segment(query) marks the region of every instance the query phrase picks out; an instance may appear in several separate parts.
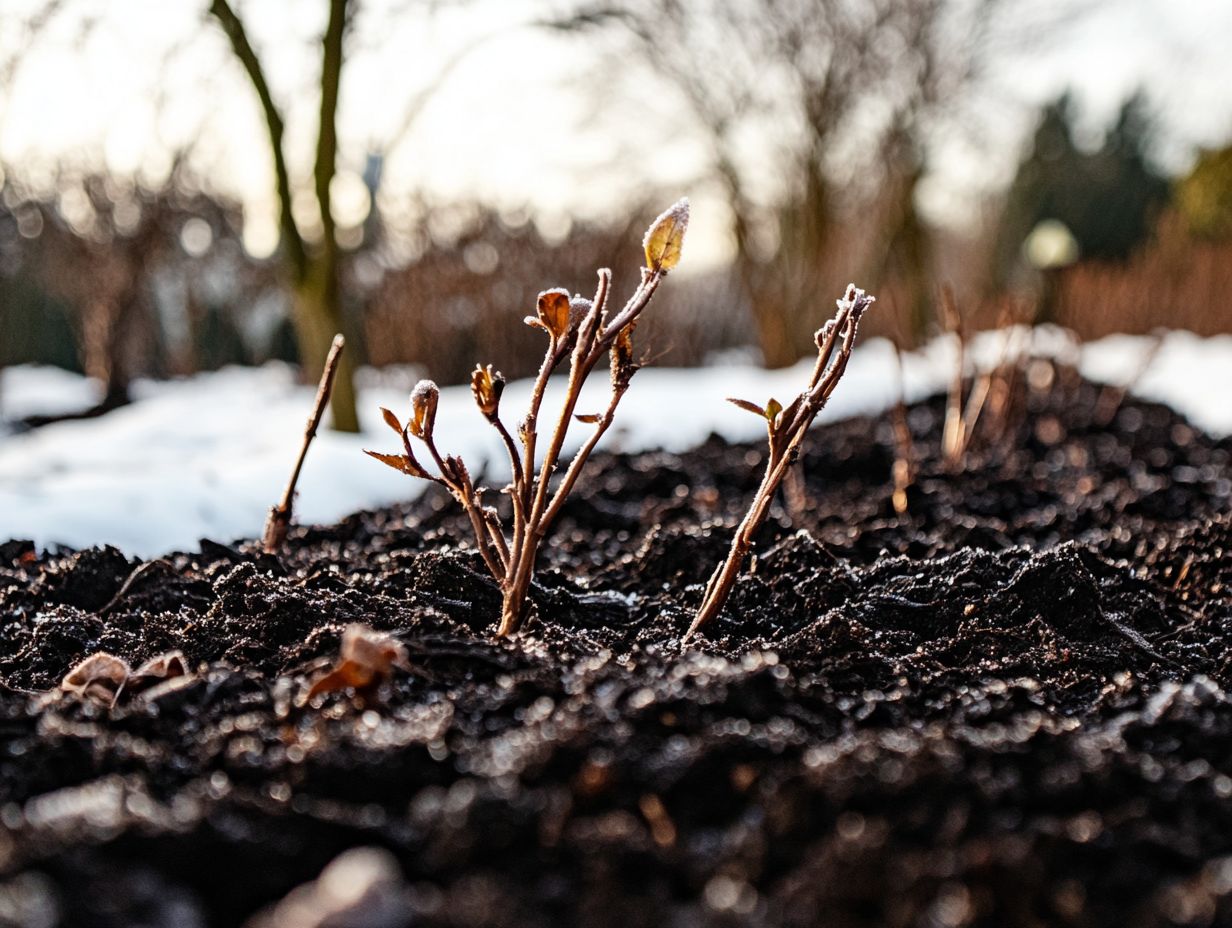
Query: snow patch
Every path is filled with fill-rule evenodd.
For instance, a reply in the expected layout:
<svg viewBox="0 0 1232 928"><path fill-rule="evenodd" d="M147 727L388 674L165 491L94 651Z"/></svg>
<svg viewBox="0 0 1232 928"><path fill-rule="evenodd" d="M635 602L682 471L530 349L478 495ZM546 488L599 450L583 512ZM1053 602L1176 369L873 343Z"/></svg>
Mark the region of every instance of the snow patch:
<svg viewBox="0 0 1232 928"><path fill-rule="evenodd" d="M231 368L171 382L140 381L134 386L135 403L96 419L65 422L0 439L0 538L32 538L39 546L112 544L129 554L148 558L172 549L194 550L201 538L228 539L257 536L288 475L312 401L313 388L297 384L287 365L271 364L261 368ZM716 433L731 440L755 440L765 433L760 419L723 401L730 395L762 404L771 397L788 402L807 379L813 363L809 359L791 368L771 372L740 363L689 370L648 368L636 377L602 446L629 453L658 447L683 452ZM331 522L357 510L414 498L425 486L364 456L361 448L396 451L399 443L380 418L379 405L407 416L410 371L397 375L360 377L361 436L322 431L311 449L301 478L295 514L298 522ZM1133 392L1147 399L1167 403L1215 436L1232 432L1232 337L1202 338L1178 331L1167 335ZM857 347L844 378L818 421L882 412L898 400L900 375L891 344L874 338ZM82 409L99 399L96 382L51 368L17 367L2 372L0 410L9 418ZM442 388L435 435L442 450L460 455L495 484L507 477L507 465L495 434L475 408L467 385ZM1122 385L1138 374L1153 340L1118 335L1081 347L1080 366L1090 378ZM939 339L903 359L903 381L908 402L945 388L952 365L953 341ZM1055 330L1023 331L1035 351L1064 356L1077 349ZM600 412L606 404L607 378L598 374L584 392L578 412ZM501 401L511 428L513 411L525 409L531 382L510 382ZM989 332L975 339L971 353L982 365L996 362L1003 335ZM558 378L550 385L541 422L549 422L564 383ZM572 435L574 448L589 431L579 423Z"/></svg>

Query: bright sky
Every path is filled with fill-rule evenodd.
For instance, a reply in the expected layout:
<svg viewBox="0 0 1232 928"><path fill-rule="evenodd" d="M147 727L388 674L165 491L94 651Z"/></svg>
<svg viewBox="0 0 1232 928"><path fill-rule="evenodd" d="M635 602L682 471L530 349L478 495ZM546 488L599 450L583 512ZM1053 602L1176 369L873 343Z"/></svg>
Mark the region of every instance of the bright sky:
<svg viewBox="0 0 1232 928"><path fill-rule="evenodd" d="M725 250L723 205L690 183L704 157L699 143L681 130L672 95L650 93L634 101L588 71L591 49L583 41L523 26L555 5L543 0L472 0L445 4L433 18L423 16L424 0L369 0L362 5L344 82L340 118L342 174L336 187L342 219L363 217L368 202L360 177L367 152L394 136L408 106L462 48L479 41L479 47L448 73L386 165L383 184L392 205L409 190L425 191L435 200L480 198L507 209L530 208L549 229L575 216L594 218L651 190L692 193L695 202L694 249L717 259ZM244 198L252 218L245 235L256 251L270 249L276 237L268 160L255 98L200 0L71 0L29 51L21 25L45 0L0 0L0 63L17 56L21 64L9 90L0 89L0 162L25 175L65 161L157 176L167 169L170 151L193 142L195 161L220 188ZM997 68L997 102L983 114L983 137L942 148L923 205L939 218L961 218L978 196L1009 179L1034 106L1072 85L1092 127L1103 126L1134 86L1147 87L1167 136L1161 157L1170 168L1182 168L1196 145L1219 145L1232 137L1232 59L1225 46L1232 33L1232 2L1224 0L1093 0L1085 17L1055 33L1048 44ZM248 0L239 6L280 100L286 107L293 170L307 174L316 119L314 79L324 3ZM83 29L86 16L99 17L95 29Z"/></svg>

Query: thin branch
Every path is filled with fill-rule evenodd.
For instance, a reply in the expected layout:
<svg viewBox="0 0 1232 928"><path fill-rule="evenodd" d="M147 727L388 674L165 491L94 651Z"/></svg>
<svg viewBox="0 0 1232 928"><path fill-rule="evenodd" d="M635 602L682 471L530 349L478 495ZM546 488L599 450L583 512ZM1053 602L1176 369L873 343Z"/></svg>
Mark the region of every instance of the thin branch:
<svg viewBox="0 0 1232 928"><path fill-rule="evenodd" d="M530 493L531 489L529 477L534 473L538 417L549 377L559 362L557 355L557 338L552 336L532 390L530 404L520 430L520 434L524 448L524 456L523 471L528 479L524 481L522 489L524 509L529 510L531 503Z"/></svg>
<svg viewBox="0 0 1232 928"><path fill-rule="evenodd" d="M491 574L499 581L504 572L506 565L492 549L489 533L490 523L474 498L473 488L467 487L455 495L463 506L471 522L476 541L476 545Z"/></svg>
<svg viewBox="0 0 1232 928"><path fill-rule="evenodd" d="M323 49L319 122L316 158L314 169L314 189L321 216L324 251L329 255L336 255L337 249L330 185L336 171L337 147L337 111L343 61L343 42L348 13L348 0L330 0L329 20L322 41ZM326 267L336 267L336 262L327 258Z"/></svg>
<svg viewBox="0 0 1232 928"><path fill-rule="evenodd" d="M515 484L521 483L523 479L522 466L517 448L513 438L504 424L499 418L494 418L493 424L501 438L510 460L512 478Z"/></svg>
<svg viewBox="0 0 1232 928"><path fill-rule="evenodd" d="M549 526L555 521L566 499L571 492L587 462L590 455L613 421L616 408L625 390L614 390L608 407L588 439L575 456L560 483L543 517L543 524Z"/></svg>
<svg viewBox="0 0 1232 928"><path fill-rule="evenodd" d="M249 39L242 21L227 0L212 0L209 11L220 24L258 96L266 124L274 166L279 203L282 243L297 279L301 280L307 275L308 263L307 247L294 219L290 179L284 147L284 120L274 100L260 60Z"/></svg>
<svg viewBox="0 0 1232 928"><path fill-rule="evenodd" d="M335 336L325 364L311 414L307 421L299 452L289 479L280 502L271 508L265 525L263 537L263 550L268 554L276 554L283 546L292 517L296 486L309 448L316 434L331 392L339 361L346 342L341 334Z"/></svg>
<svg viewBox="0 0 1232 928"><path fill-rule="evenodd" d="M895 454L892 470L894 485L892 501L895 512L900 516L907 513L909 503L908 490L913 483L916 475L915 450L907 414L905 376L905 372L901 347L896 340L893 344L896 360L898 395L892 414L894 432Z"/></svg>
<svg viewBox="0 0 1232 928"><path fill-rule="evenodd" d="M948 286L942 288L940 301L941 315L944 327L951 334L955 348L955 358L947 398L942 440L942 454L947 467L955 468L961 455L963 419L963 401L962 394L964 381L966 340L963 332L961 316L957 307L952 290Z"/></svg>
<svg viewBox="0 0 1232 928"><path fill-rule="evenodd" d="M814 335L820 356L808 388L784 410L773 400L765 409L770 452L765 472L748 510L735 532L727 556L710 577L697 613L684 637L686 641L717 616L726 602L752 545L754 536L767 517L774 496L788 470L797 459L800 445L808 429L841 379L853 349L860 318L875 299L849 284L835 317ZM748 401L740 401L742 408L759 409Z"/></svg>
<svg viewBox="0 0 1232 928"><path fill-rule="evenodd" d="M525 532L526 513L521 489L525 481L524 473L516 444L498 415L493 415L490 420L498 432L506 449L511 467L511 482L507 488L512 504L514 526L513 539L513 551L520 551ZM510 558L509 551L505 552L505 560L508 565Z"/></svg>

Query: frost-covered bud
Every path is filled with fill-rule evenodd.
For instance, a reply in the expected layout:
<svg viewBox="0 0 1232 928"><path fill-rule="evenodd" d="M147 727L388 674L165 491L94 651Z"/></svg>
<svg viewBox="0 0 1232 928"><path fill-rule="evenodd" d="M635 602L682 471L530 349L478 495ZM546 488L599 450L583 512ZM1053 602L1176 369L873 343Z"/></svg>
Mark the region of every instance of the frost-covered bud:
<svg viewBox="0 0 1232 928"><path fill-rule="evenodd" d="M439 400L439 388L432 380L420 380L410 394L412 417L408 424L409 431L417 437L426 440L431 439Z"/></svg>
<svg viewBox="0 0 1232 928"><path fill-rule="evenodd" d="M680 259L683 239L689 221L689 203L687 198L681 198L657 218L648 229L643 241L647 268L652 271L666 271L674 268Z"/></svg>
<svg viewBox="0 0 1232 928"><path fill-rule="evenodd" d="M570 299L570 327L575 330L593 307L592 301L584 296L576 295Z"/></svg>
<svg viewBox="0 0 1232 928"><path fill-rule="evenodd" d="M500 400L506 381L501 373L493 370L492 365L482 366L477 366L471 376L471 389L477 405L484 416L490 420L494 420L498 414Z"/></svg>
<svg viewBox="0 0 1232 928"><path fill-rule="evenodd" d="M844 295L841 299L835 301L840 311L849 309L857 320L868 307L876 301L875 297L866 294L864 290L856 287L853 283L849 283Z"/></svg>
<svg viewBox="0 0 1232 928"><path fill-rule="evenodd" d="M831 338L835 325L835 319L829 319L823 325L814 335L814 341L819 350L824 350L826 344Z"/></svg>

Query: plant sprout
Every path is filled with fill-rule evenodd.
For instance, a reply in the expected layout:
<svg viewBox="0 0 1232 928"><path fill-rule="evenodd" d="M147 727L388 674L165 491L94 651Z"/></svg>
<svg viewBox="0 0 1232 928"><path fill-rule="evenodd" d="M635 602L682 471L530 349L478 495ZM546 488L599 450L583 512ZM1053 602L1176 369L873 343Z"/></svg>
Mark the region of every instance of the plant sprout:
<svg viewBox="0 0 1232 928"><path fill-rule="evenodd" d="M798 457L800 445L807 430L834 390L845 371L855 340L860 318L875 299L853 285L849 285L843 298L837 300L838 313L814 334L818 357L807 387L786 408L773 398L763 407L743 399L728 399L734 404L764 418L767 422L769 453L765 473L746 514L736 530L727 556L710 578L698 611L685 637L690 638L720 613L727 599L753 542L753 537L768 515L771 502L786 473Z"/></svg>
<svg viewBox="0 0 1232 928"><path fill-rule="evenodd" d="M411 416L405 423L389 410L381 409L386 423L401 436L403 450L401 454L366 453L401 472L437 483L448 490L469 517L477 550L502 591L502 611L497 635L504 637L516 632L523 624L539 548L576 483L592 451L612 423L616 408L640 365L633 360L632 333L663 278L678 263L689 216L689 203L683 198L658 217L649 227L643 242L646 260L638 287L621 310L609 310L611 271L601 268L594 298L572 297L562 288L539 293L535 315L526 318L526 324L544 331L549 343L534 384L528 408L517 426L516 441L499 414L505 378L490 365L477 366L471 377L472 394L480 412L497 432L509 458L512 480L503 490L511 499L512 523L509 529L495 508L485 505L465 463L457 456L441 454L433 436L440 391L431 380L420 381L411 394ZM576 408L583 385L605 354L609 356L611 392L607 408L600 414L577 414ZM540 457L539 415L550 375L563 364L568 371L564 401ZM566 467L560 459L569 429L574 420L594 428ZM412 438L425 447L432 469L421 463L414 450ZM563 466L563 475L552 487L554 474Z"/></svg>

